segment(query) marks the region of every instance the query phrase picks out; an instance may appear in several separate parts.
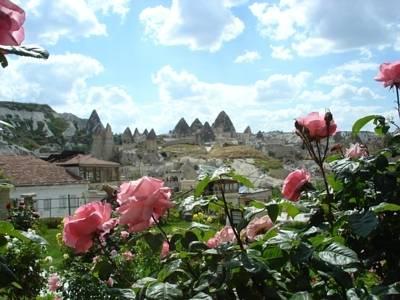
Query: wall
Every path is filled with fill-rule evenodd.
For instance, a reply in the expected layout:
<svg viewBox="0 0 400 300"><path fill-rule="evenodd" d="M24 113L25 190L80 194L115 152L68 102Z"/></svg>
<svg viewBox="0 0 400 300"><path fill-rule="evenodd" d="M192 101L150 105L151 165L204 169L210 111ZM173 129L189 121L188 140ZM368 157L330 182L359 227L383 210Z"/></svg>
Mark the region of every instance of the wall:
<svg viewBox="0 0 400 300"><path fill-rule="evenodd" d="M36 202L35 206L41 217L62 217L67 216L69 212L68 207L68 195L70 195L70 201L71 213L73 213L76 208L87 202L87 198L88 184L71 184L69 185L34 186L16 187L10 192L10 199L20 199L22 194L31 193L35 193L37 197L33 197Z"/></svg>

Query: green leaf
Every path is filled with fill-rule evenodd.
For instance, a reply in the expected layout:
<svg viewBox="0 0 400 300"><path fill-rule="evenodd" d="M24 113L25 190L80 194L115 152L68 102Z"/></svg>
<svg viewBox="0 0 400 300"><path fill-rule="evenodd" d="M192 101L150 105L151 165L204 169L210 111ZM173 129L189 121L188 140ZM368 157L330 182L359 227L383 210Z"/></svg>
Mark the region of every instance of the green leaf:
<svg viewBox="0 0 400 300"><path fill-rule="evenodd" d="M252 188L254 187L253 183L247 178L241 175L236 174L232 172L227 175L242 185L247 187Z"/></svg>
<svg viewBox="0 0 400 300"><path fill-rule="evenodd" d="M285 250L289 250L293 247L295 243L294 242L297 238L298 237L297 233L296 233L292 231L281 230L277 235L267 240L264 246L277 245L280 249Z"/></svg>
<svg viewBox="0 0 400 300"><path fill-rule="evenodd" d="M352 129L352 135L355 136L359 133L364 126L370 122L378 118L382 118L382 116L378 115L368 115L370 116L366 116L359 119L353 124Z"/></svg>
<svg viewBox="0 0 400 300"><path fill-rule="evenodd" d="M147 288L146 292L146 296L148 299L163 300L168 300L181 299L183 298L183 294L181 290L179 289L177 285L168 283L162 283L158 283L152 284Z"/></svg>
<svg viewBox="0 0 400 300"><path fill-rule="evenodd" d="M0 262L0 286L6 286L12 283L13 282L17 282L18 280L18 279L15 275L4 262Z"/></svg>
<svg viewBox="0 0 400 300"><path fill-rule="evenodd" d="M14 228L12 224L6 221L0 221L0 235L9 235L9 236L17 238L25 242L29 240L20 232Z"/></svg>
<svg viewBox="0 0 400 300"><path fill-rule="evenodd" d="M212 300L212 297L207 294L206 294L202 292L201 292L197 294L193 297L188 300Z"/></svg>
<svg viewBox="0 0 400 300"><path fill-rule="evenodd" d="M205 189L211 181L211 178L208 176L207 176L203 179L197 184L195 189L194 192L195 197L200 197L203 193Z"/></svg>
<svg viewBox="0 0 400 300"><path fill-rule="evenodd" d="M358 213L354 213L354 214L348 216L348 220L350 227L355 234L362 237L366 237L377 227L379 223L377 218L374 212L370 211L366 211L368 212L362 214Z"/></svg>
<svg viewBox="0 0 400 300"><path fill-rule="evenodd" d="M22 232L20 233L28 239L32 241L41 245L48 245L48 242L44 238L39 235L33 233L29 231L28 232L24 231L20 231Z"/></svg>
<svg viewBox="0 0 400 300"><path fill-rule="evenodd" d="M373 287L371 291L372 293L373 294L380 297L387 295L400 295L400 282L396 282L388 286L381 286Z"/></svg>
<svg viewBox="0 0 400 300"><path fill-rule="evenodd" d="M113 288L109 288L108 290L108 294L114 299L129 300L134 300L136 299L136 295L134 291L130 289Z"/></svg>
<svg viewBox="0 0 400 300"><path fill-rule="evenodd" d="M150 277L143 277L135 282L132 286L132 288L136 289L140 289L139 290L147 286L152 283L156 282L157 280L157 279Z"/></svg>
<svg viewBox="0 0 400 300"><path fill-rule="evenodd" d="M293 218L300 213L300 210L292 203L288 201L284 201L279 204L281 208L282 211L286 212L289 216Z"/></svg>
<svg viewBox="0 0 400 300"><path fill-rule="evenodd" d="M359 261L357 255L354 251L347 247L337 243L332 243L323 251L319 252L319 257L324 261L333 265L340 266L345 266L354 263L358 263Z"/></svg>
<svg viewBox="0 0 400 300"><path fill-rule="evenodd" d="M280 208L278 204L270 204L266 206L268 214L272 222L275 222L279 214L279 212Z"/></svg>
<svg viewBox="0 0 400 300"><path fill-rule="evenodd" d="M310 293L309 293L305 291L301 291L303 292L298 292L291 297L290 300L311 300L313 299Z"/></svg>
<svg viewBox="0 0 400 300"><path fill-rule="evenodd" d="M194 229L192 228L199 229L205 231L209 231L214 229L211 226L204 224L196 222L192 222L189 228L190 229Z"/></svg>
<svg viewBox="0 0 400 300"><path fill-rule="evenodd" d="M400 205L399 205L392 203L383 202L378 205L369 208L373 211L373 212L378 213L389 211L395 212L396 211L400 211Z"/></svg>
<svg viewBox="0 0 400 300"><path fill-rule="evenodd" d="M160 233L158 233L154 234L149 232L145 234L144 233L143 237L145 241L146 241L153 251L155 253L157 253L161 251L162 245L164 241L164 238L162 234Z"/></svg>
<svg viewBox="0 0 400 300"><path fill-rule="evenodd" d="M102 280L108 280L113 271L113 267L109 262L105 260L100 260L102 261L97 262L94 267L94 272L97 273L98 277Z"/></svg>
<svg viewBox="0 0 400 300"><path fill-rule="evenodd" d="M251 207L246 207L245 210L244 215L237 227L238 232L245 228L254 216L266 210L264 209L266 208L257 208L253 207L249 206Z"/></svg>

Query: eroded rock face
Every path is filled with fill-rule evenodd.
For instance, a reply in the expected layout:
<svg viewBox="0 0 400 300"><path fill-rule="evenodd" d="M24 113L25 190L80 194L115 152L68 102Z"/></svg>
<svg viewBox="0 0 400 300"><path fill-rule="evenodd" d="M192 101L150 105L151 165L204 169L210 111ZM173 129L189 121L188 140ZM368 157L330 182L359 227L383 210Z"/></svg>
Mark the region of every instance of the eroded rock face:
<svg viewBox="0 0 400 300"><path fill-rule="evenodd" d="M181 118L177 124L172 132L172 136L180 138L181 137L186 137L191 135L191 131L189 126L184 118Z"/></svg>
<svg viewBox="0 0 400 300"><path fill-rule="evenodd" d="M88 134L92 134L98 130L100 127L100 129L104 129L104 127L96 110L93 110L87 122L86 127L86 131Z"/></svg>
<svg viewBox="0 0 400 300"><path fill-rule="evenodd" d="M122 143L125 144L129 144L133 142L133 136L131 131L129 127L127 127L122 134L121 139L122 139Z"/></svg>
<svg viewBox="0 0 400 300"><path fill-rule="evenodd" d="M234 126L231 120L225 111L221 111L214 122L212 126L212 128L214 131L215 135L220 136L231 137L235 137L236 135L236 131Z"/></svg>
<svg viewBox="0 0 400 300"><path fill-rule="evenodd" d="M112 160L114 157L114 143L112 130L110 125L108 123L105 129L98 127L93 135L93 140L91 148L91 154L97 158L105 160Z"/></svg>
<svg viewBox="0 0 400 300"><path fill-rule="evenodd" d="M208 122L205 122L203 127L200 133L200 138L202 143L204 143L211 142L215 140L215 135L213 131L213 130Z"/></svg>
<svg viewBox="0 0 400 300"><path fill-rule="evenodd" d="M200 133L202 128L203 128L203 124L201 122L197 117L193 122L190 127L190 130L192 134Z"/></svg>

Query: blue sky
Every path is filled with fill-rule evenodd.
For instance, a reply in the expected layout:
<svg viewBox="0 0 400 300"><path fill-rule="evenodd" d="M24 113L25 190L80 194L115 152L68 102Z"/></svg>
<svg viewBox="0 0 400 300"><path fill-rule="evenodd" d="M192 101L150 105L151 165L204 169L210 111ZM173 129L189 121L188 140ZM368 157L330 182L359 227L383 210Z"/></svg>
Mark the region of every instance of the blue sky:
<svg viewBox="0 0 400 300"><path fill-rule="evenodd" d="M127 126L141 130L155 128L157 133L167 133L182 116L190 123L197 117L202 121L212 122L221 110L226 110L239 132L249 124L253 131L292 130L294 119L309 112L331 110L340 130L348 130L355 119L367 114L378 113L389 116L394 115L394 94L373 80L380 63L399 59L400 43L400 2L393 0L378 1L372 0L277 0L273 1L231 0L39 0L15 0L27 12L25 44L39 44L48 49L51 55L48 61L12 57L8 68L0 71L0 99L10 101L47 103L59 112L70 112L87 119L93 109L97 110L103 122L111 124L114 132L122 132Z"/></svg>

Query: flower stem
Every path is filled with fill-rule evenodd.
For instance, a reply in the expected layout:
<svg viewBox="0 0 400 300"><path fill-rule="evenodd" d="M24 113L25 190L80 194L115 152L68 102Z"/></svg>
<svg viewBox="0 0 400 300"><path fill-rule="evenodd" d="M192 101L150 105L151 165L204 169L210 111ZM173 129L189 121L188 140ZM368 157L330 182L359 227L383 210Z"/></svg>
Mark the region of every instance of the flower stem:
<svg viewBox="0 0 400 300"><path fill-rule="evenodd" d="M400 119L400 101L399 92L399 88L397 84L396 86L396 91L397 105L397 109L399 117Z"/></svg>
<svg viewBox="0 0 400 300"><path fill-rule="evenodd" d="M221 195L224 205L224 210L226 215L227 215L229 222L237 240L237 242L241 250L241 251L245 252L245 250L242 242L240 238L240 234L238 233L236 228L233 223L233 219L231 214L229 211L227 203L225 196L224 189L222 183L219 184L220 187Z"/></svg>
<svg viewBox="0 0 400 300"><path fill-rule="evenodd" d="M169 246L171 246L170 243L170 242L166 233L162 228L160 224L157 219L153 216L155 215L152 215L152 218L154 222L164 237Z"/></svg>

